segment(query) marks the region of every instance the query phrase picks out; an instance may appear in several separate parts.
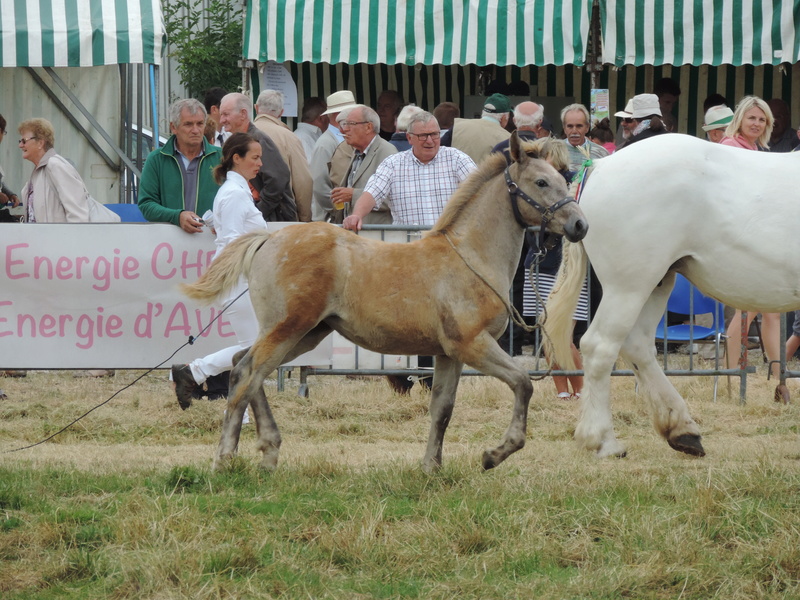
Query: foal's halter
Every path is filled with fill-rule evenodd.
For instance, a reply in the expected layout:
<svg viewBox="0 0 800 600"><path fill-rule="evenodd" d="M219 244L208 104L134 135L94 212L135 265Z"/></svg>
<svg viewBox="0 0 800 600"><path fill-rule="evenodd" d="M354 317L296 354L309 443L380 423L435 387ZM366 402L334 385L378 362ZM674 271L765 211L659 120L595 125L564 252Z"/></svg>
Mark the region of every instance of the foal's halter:
<svg viewBox="0 0 800 600"><path fill-rule="evenodd" d="M519 188L519 186L512 179L507 167L504 174L515 219L521 227L526 228L530 225L523 221L519 210L517 198L520 198L542 214L541 232L544 233L549 222L556 211L570 202L575 202L574 198L566 197L548 207L544 207ZM484 277L479 273L459 251L447 233L444 231L444 237L454 251L471 271L485 284L486 284L503 303L513 322L527 332L531 332L540 327L539 323L533 326L527 324L517 310L508 300L506 296L502 294ZM547 372L541 377L533 378L539 380L548 376L551 370L549 367ZM547 336L546 332L542 329L543 334Z"/></svg>
<svg viewBox="0 0 800 600"><path fill-rule="evenodd" d="M518 199L522 200L541 213L542 219L540 230L543 236L546 232L547 226L552 219L556 211L571 202L575 202L574 198L568 196L547 207L542 206L521 189L511 177L507 167L504 172L504 175L514 215L516 220L521 227L526 228L530 225L522 220L521 214L519 210Z"/></svg>

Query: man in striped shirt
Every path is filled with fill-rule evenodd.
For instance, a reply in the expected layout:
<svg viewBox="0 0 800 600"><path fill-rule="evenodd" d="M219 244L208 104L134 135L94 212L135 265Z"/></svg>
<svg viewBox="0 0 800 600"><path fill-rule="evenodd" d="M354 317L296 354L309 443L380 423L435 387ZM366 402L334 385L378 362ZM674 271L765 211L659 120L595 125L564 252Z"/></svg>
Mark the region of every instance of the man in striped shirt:
<svg viewBox="0 0 800 600"><path fill-rule="evenodd" d="M355 204L352 214L345 218L343 225L345 229L356 231L361 229L364 216L377 209L384 200L392 210L393 224L418 225L433 225L442 213L446 202L458 186L476 167L474 161L464 153L454 148L440 146L440 132L438 122L430 112L420 112L409 121L407 137L412 149L386 157L368 181L364 191Z"/></svg>

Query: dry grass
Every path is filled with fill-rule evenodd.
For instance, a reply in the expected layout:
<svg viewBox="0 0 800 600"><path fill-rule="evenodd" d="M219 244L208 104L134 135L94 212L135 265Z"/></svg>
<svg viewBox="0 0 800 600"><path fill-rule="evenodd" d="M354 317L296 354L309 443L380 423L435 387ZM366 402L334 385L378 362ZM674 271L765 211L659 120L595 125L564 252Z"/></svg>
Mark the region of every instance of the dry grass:
<svg viewBox="0 0 800 600"><path fill-rule="evenodd" d="M724 394L713 404L709 378L673 378L703 431L707 458L697 460L674 452L656 435L628 377L613 379L615 424L630 453L628 459L599 461L577 449L571 439L579 407L557 400L551 381L536 382L526 447L493 472L479 471L480 452L498 442L510 418L511 394L501 383L482 377L464 378L444 448L445 469L431 478L418 469L428 431L427 397L416 388L408 399L393 395L382 380L348 380L336 377L311 377L309 399L298 397L293 379L280 395L271 381L266 388L284 439L278 472L268 476L257 471L253 425L244 427L237 464L225 474L208 471L218 439L222 403L202 401L181 412L163 373L150 375L48 443L20 452L7 451L38 441L102 401L140 373L122 371L113 379L76 379L66 372L31 372L27 378L0 380L9 397L0 409L0 585L0 596L7 598L296 598L489 598L800 598L800 452L797 404L777 405L763 373L750 378L747 405Z"/></svg>

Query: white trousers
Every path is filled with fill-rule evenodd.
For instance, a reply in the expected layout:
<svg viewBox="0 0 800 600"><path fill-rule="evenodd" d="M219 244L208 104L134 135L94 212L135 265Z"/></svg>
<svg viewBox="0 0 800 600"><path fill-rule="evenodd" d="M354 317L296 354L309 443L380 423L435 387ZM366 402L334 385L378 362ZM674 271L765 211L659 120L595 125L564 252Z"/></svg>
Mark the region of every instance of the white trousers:
<svg viewBox="0 0 800 600"><path fill-rule="evenodd" d="M259 325L250 298L248 291L232 304L223 314L224 318L230 322L236 336L238 344L223 349L202 358L195 359L189 365L196 383L202 385L208 377L222 373L229 370L233 367L233 358L236 353L252 346L258 335ZM247 282L241 277L239 282L219 308L221 309L227 305L247 288Z"/></svg>

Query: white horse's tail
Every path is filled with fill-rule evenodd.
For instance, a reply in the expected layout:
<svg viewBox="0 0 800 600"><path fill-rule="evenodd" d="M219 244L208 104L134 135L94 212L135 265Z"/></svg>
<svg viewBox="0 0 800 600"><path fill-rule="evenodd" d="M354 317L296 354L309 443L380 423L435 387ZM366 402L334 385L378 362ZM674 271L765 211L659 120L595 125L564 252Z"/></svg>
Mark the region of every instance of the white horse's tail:
<svg viewBox="0 0 800 600"><path fill-rule="evenodd" d="M545 332L544 340L546 355L550 357L550 361L567 370L575 369L571 348L573 329L573 315L576 308L586 273L588 261L582 242L570 243L565 239L563 243L563 255L556 281L546 303L546 318L541 322Z"/></svg>
<svg viewBox="0 0 800 600"><path fill-rule="evenodd" d="M189 297L202 303L209 304L236 285L241 275L248 276L253 259L258 251L272 234L265 230L242 235L226 246L221 254L215 258L210 267L194 284L181 284L181 291Z"/></svg>

